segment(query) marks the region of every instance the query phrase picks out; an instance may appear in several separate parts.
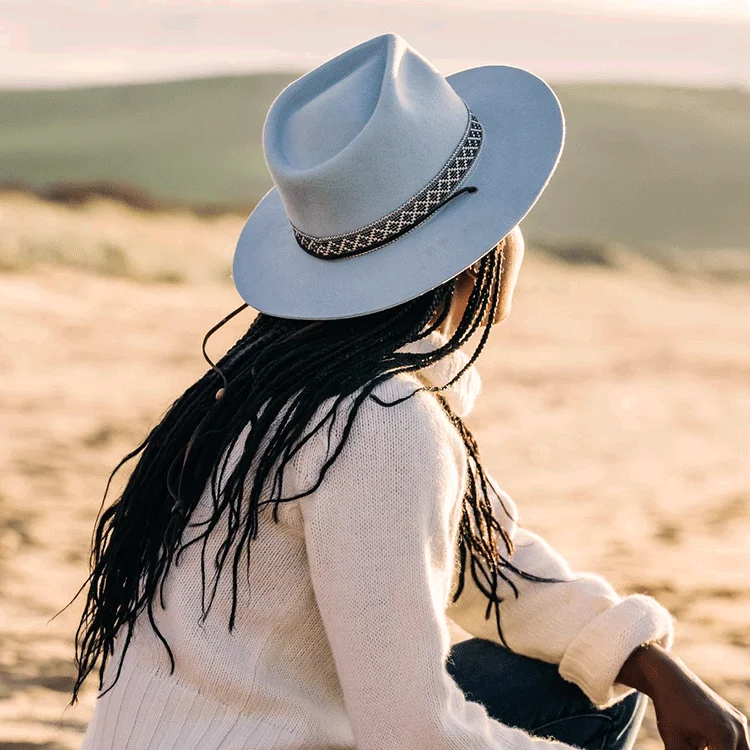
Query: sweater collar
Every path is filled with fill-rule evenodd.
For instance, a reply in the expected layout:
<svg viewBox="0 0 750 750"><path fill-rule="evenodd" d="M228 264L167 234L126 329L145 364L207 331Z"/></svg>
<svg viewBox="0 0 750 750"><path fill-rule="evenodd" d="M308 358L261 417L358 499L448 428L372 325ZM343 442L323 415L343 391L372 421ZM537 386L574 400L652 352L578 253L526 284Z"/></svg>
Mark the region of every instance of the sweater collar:
<svg viewBox="0 0 750 750"><path fill-rule="evenodd" d="M472 364L457 381L448 388L440 392L454 412L460 417L465 417L470 413L481 390L481 378L475 364ZM417 371L434 386L440 386L445 384L461 370L469 360L469 356L460 348L434 363ZM433 331L427 336L416 341L410 342L398 349L399 352L422 353L438 348L447 342L447 338L438 331Z"/></svg>

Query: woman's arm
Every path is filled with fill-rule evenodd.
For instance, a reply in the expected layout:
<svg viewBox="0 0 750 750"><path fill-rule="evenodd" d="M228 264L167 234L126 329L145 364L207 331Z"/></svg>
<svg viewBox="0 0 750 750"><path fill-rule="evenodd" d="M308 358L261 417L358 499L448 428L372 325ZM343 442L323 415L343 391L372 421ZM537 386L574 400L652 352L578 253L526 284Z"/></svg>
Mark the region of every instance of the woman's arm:
<svg viewBox="0 0 750 750"><path fill-rule="evenodd" d="M515 502L490 479L495 495L493 505L495 515L507 530L515 545L514 554L508 558L518 568L540 576L563 579L564 583L540 583L527 581L511 572L507 573L519 591L518 599L507 583L502 590L504 600L500 606L501 627L508 645L516 652L558 665L561 677L578 685L599 708L607 707L633 691L633 687L617 681L618 674L628 656L641 644L655 641L669 651L673 641L673 619L668 611L653 598L640 594L621 597L605 579L593 573L573 573L565 559L541 537L517 524L518 513ZM465 589L448 611L448 616L468 633L501 643L494 618L485 619L487 600L468 574L465 578Z"/></svg>
<svg viewBox="0 0 750 750"><path fill-rule="evenodd" d="M451 527L456 502L460 502L462 475L458 466L464 446L430 395L419 394L395 407L382 407L370 399L363 404L344 448L317 491L300 501L313 590L334 658L357 749L371 750L570 750L569 745L540 739L491 719L480 704L468 701L444 668L450 644L445 608L450 586L454 549ZM301 474L301 489L311 486L323 457L312 450ZM414 389L390 380L378 389L379 397L390 402Z"/></svg>
<svg viewBox="0 0 750 750"><path fill-rule="evenodd" d="M618 682L628 685L649 696L653 701L658 727L666 750L680 750L687 747L709 748L713 750L750 750L750 740L747 717L707 686L679 660L656 644L649 644L635 649L625 662L618 676Z"/></svg>

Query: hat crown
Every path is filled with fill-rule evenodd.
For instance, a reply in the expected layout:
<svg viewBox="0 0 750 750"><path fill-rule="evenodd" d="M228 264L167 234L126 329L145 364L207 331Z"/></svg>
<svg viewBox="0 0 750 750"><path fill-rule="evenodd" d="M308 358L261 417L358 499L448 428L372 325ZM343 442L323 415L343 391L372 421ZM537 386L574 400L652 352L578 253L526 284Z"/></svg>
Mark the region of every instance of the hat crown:
<svg viewBox="0 0 750 750"><path fill-rule="evenodd" d="M422 190L441 170L463 137L470 117L465 103L437 69L398 34L388 33L361 43L290 83L273 101L262 130L265 159L290 221L300 231L318 237L329 237L358 230L392 212Z"/></svg>

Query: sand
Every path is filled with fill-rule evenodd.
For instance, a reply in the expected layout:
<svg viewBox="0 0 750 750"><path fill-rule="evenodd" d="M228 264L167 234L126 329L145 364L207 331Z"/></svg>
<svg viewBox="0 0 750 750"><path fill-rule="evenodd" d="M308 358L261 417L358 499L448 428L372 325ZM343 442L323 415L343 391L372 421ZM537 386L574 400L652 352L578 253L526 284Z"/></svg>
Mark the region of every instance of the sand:
<svg viewBox="0 0 750 750"><path fill-rule="evenodd" d="M656 596L677 618L675 653L718 693L747 713L750 709L750 355L748 286L673 280L655 269L625 271L567 266L529 255L522 272L512 316L494 331L479 365L485 383L471 422L490 472L519 504L522 523L546 537L578 569L605 574L620 593L643 592ZM239 302L228 284L163 284L97 276L73 269L33 268L0 275L0 614L0 748L78 748L94 699L93 680L78 707L66 708L73 677L72 642L81 602L49 622L74 594L86 576L89 538L108 472L160 416L171 401L204 370L199 347L203 333ZM249 313L211 343L218 355L250 321ZM650 707L638 747L661 748Z"/></svg>

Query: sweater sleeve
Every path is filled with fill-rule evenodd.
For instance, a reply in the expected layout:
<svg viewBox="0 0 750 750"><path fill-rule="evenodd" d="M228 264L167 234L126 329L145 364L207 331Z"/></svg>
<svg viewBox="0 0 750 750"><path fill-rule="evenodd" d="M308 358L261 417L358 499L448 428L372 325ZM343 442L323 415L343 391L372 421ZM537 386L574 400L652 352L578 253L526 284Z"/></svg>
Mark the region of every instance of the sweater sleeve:
<svg viewBox="0 0 750 750"><path fill-rule="evenodd" d="M493 720L479 703L468 701L444 667L451 643L445 613L453 565L454 538L451 527L462 486L456 459L457 449L449 423L429 395L419 394L393 407L382 406L371 399L364 401L343 449L316 491L299 500L313 589L335 663L357 750L572 750L565 744L536 737ZM399 388L393 379L379 386L378 397L390 402L414 389ZM314 484L321 456L309 463L305 485Z"/></svg>
<svg viewBox="0 0 750 750"><path fill-rule="evenodd" d="M508 532L516 547L512 556L505 555L517 568L539 576L562 579L562 583L530 582L511 572L506 573L519 590L517 599L509 584L504 583L501 590L500 623L506 642L513 651L558 665L559 674L565 679L578 685L598 708L607 708L635 690L615 680L629 654L642 643L655 642L670 650L673 642L673 619L669 612L652 597L641 594L620 597L605 579L593 573L573 573L565 559L540 536L518 525L517 507L511 497L502 491L490 477L494 514ZM449 605L448 616L469 634L501 643L494 617L485 620L487 600L467 573L464 588L456 603Z"/></svg>

